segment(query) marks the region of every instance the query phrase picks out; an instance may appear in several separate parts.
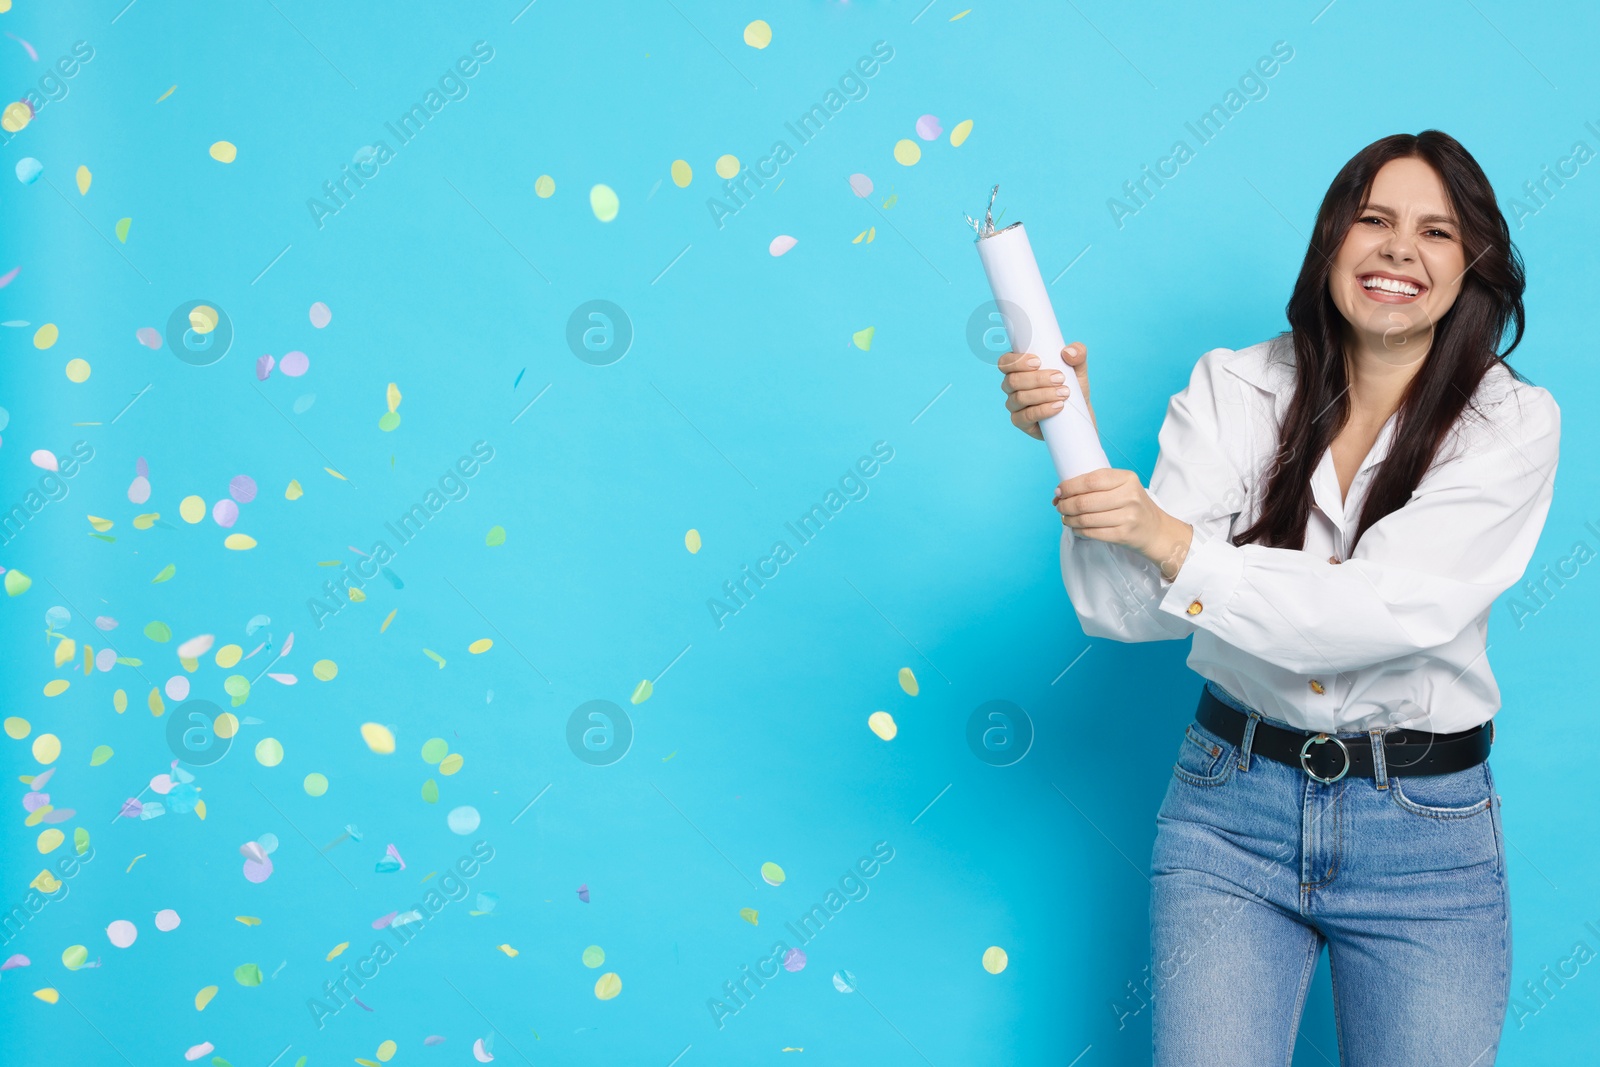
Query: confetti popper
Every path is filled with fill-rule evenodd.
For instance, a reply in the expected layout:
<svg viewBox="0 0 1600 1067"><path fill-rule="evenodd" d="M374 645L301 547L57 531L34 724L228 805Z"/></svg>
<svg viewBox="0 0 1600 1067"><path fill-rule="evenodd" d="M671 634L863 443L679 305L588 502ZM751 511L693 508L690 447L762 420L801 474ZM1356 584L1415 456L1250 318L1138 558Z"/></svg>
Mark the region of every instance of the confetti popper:
<svg viewBox="0 0 1600 1067"><path fill-rule="evenodd" d="M1063 480L1110 466L1074 373L1059 356L1065 343L1023 224L1019 221L997 231L991 211L999 185L995 185L983 222L966 216L977 235L977 249L1013 351L1031 353L1040 360L1040 370L1063 372L1071 392L1061 411L1040 421L1039 425L1059 478Z"/></svg>

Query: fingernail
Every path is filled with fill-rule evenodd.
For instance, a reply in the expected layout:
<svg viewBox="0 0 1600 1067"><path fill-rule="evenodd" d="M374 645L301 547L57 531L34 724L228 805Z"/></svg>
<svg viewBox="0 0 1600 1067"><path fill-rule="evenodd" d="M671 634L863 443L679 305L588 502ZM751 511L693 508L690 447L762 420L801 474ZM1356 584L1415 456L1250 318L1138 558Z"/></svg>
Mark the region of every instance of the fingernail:
<svg viewBox="0 0 1600 1067"><path fill-rule="evenodd" d="M1064 374L1060 372L1052 372L1051 379L1056 384L1062 384L1065 380Z"/></svg>
<svg viewBox="0 0 1600 1067"><path fill-rule="evenodd" d="M1067 397L1069 394L1069 390L1065 387L1061 387L1057 389L1058 396Z"/></svg>
<svg viewBox="0 0 1600 1067"><path fill-rule="evenodd" d="M1027 366L1031 368L1038 368L1040 364L1039 360L1035 357L1030 356L1026 363Z"/></svg>

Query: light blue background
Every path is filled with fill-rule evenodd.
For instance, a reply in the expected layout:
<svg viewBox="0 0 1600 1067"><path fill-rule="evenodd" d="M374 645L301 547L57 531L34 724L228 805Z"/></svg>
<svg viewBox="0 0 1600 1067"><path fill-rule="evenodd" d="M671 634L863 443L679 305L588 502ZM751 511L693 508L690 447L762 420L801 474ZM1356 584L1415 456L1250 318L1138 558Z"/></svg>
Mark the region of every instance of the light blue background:
<svg viewBox="0 0 1600 1067"><path fill-rule="evenodd" d="M1318 201L1341 164L1381 135L1441 127L1473 151L1506 203L1600 124L1594 11L1578 3L1245 3L1145 5L972 1L897 4L660 2L329 5L15 1L0 48L6 99L15 99L79 39L96 55L0 154L0 271L23 270L0 294L3 365L0 484L7 509L39 478L28 453L90 441L96 456L0 556L34 585L4 603L5 709L64 742L50 794L92 835L97 857L5 950L33 961L0 977L7 1061L160 1064L206 1039L232 1065L348 1063L395 1039L398 1063L469 1062L471 1042L492 1032L500 1063L750 1064L786 1060L841 1064L1130 1064L1148 1061L1149 1012L1116 1018L1147 960L1147 857L1174 750L1199 691L1179 643L1132 647L1083 637L1060 584L1048 458L1008 425L994 371L966 348L966 318L988 296L965 222L998 180L1007 221L1024 218L1047 279L1058 310L1068 337L1089 344L1098 419L1115 462L1149 476L1165 405L1205 349L1246 346L1278 331ZM1588 566L1519 630L1504 601L1492 613L1490 657L1505 695L1494 768L1506 803L1518 991L1598 926L1592 661L1598 581ZM1512 361L1562 404L1565 460L1534 571L1597 539L1592 290L1600 177L1590 163L1514 235L1528 263L1528 335ZM293 689L262 680L239 714L259 717L224 761L195 771L209 815L112 820L173 757L143 695L177 673L176 641L205 632L249 648L294 632ZM339 1016L317 1031L305 1001L375 938L370 921L421 900L422 881L484 839L496 850L471 887L501 895L492 916L452 903ZM305 604L352 546L365 551L478 439L496 455L390 566L398 577L317 629ZM720 231L707 210L721 153L752 163L880 39L895 57ZM305 201L481 39L495 57L338 215L315 227ZM784 973L718 1030L705 1004L881 840L895 857ZM705 605L880 440L895 450L869 487L720 631ZM1295 57L1121 230L1106 205L1279 40ZM1504 1043L1504 1063L1568 1063L1591 1046L1600 982L1586 967ZM196 369L133 338L198 297L224 308L238 333L224 361ZM965 746L967 715L997 697L1028 709L1038 740L1016 767L986 767ZM567 715L592 698L628 708L637 736L622 762L591 768L566 748ZM52 667L43 613L57 603L73 611L66 635L101 648L94 615L117 617L116 648L144 664L86 677ZM624 306L637 334L621 362L595 368L566 348L567 315L591 298ZM32 742L6 739L5 906L43 866L19 805ZM231 553L218 526L176 518L184 495L216 502L237 473L261 485L236 527L260 546ZM1337 1061L1325 963L1311 994L1295 1064ZM269 882L247 883L238 846L270 832L280 840ZM947 131L908 169L890 154L926 112ZM308 352L309 374L255 381L256 356ZM443 779L418 754L437 735L466 761ZM394 725L398 751L374 756L357 734L366 720ZM598 223L586 194L598 182L618 191L620 216ZM227 703L210 656L192 676L196 695ZM452 835L444 815L461 804L483 813L476 835ZM379 432L387 382L403 390L399 430ZM132 949L111 948L103 928L122 917L140 928ZM126 499L139 456L151 466L151 502ZM68 972L60 953L75 943L104 965ZM900 724L890 744L866 729L880 708ZM764 51L740 39L758 16L774 27ZM251 754L266 735L287 752L272 769ZM231 974L249 961L274 978L246 989ZM24 155L46 167L33 186L10 177ZM89 538L88 513L113 519L112 544ZM615 1001L592 995L601 970L624 981ZM990 944L1011 955L998 977L979 966ZM30 343L44 321L62 330L48 352ZM74 355L94 366L81 386L62 373ZM391 841L408 869L374 872ZM206 154L222 138L240 151L227 167ZM158 618L177 636L165 646L141 635ZM351 822L365 837L317 856ZM311 771L332 780L321 799L300 788ZM678 157L695 168L687 190L668 177ZM859 995L833 989L837 968L858 976ZM160 908L184 917L172 934L153 929ZM326 330L307 322L314 300L334 311ZM766 860L788 872L778 889L758 877ZM651 699L627 702L639 680L660 677ZM914 699L895 683L903 665L922 683ZM853 172L875 181L870 201L851 194ZM800 240L782 259L766 250L779 233ZM600 972L579 961L590 943L607 952ZM332 683L310 678L322 658L340 665Z"/></svg>

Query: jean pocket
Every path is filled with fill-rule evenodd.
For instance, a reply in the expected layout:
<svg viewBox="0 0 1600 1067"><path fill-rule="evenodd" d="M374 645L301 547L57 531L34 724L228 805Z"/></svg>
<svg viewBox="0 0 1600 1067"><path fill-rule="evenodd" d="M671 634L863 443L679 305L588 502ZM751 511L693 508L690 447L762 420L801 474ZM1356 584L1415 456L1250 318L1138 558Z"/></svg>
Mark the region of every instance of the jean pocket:
<svg viewBox="0 0 1600 1067"><path fill-rule="evenodd" d="M1191 723L1186 729L1178 751L1173 773L1177 779L1199 786L1217 786L1227 780L1234 765L1235 746L1196 723Z"/></svg>
<svg viewBox="0 0 1600 1067"><path fill-rule="evenodd" d="M1403 776L1390 779L1390 795L1400 807L1414 814L1440 819L1465 818L1488 810L1493 798L1493 784L1485 762L1461 771L1435 775Z"/></svg>

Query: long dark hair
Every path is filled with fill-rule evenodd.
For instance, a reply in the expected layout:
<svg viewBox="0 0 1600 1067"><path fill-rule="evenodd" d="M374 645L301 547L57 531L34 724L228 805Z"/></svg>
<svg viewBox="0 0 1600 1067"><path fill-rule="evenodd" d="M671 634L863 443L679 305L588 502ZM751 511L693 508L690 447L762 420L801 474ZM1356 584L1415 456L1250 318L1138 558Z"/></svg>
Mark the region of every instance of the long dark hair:
<svg viewBox="0 0 1600 1067"><path fill-rule="evenodd" d="M1269 547L1302 549L1311 506L1310 483L1312 473L1349 415L1348 381L1342 341L1346 322L1328 290L1332 262L1365 201L1378 170L1396 158L1421 158L1438 173L1454 210L1467 267L1457 299L1436 324L1424 362L1404 392L1389 453L1377 466L1350 550L1369 527L1407 502L1487 372L1515 349L1524 334L1524 270L1492 188L1477 162L1454 138L1435 129L1417 135L1395 134L1368 145L1344 165L1325 194L1287 312L1294 353L1296 389L1279 431L1279 445L1257 522L1231 539L1236 546L1257 541ZM1509 325L1514 332L1504 353L1497 349ZM1517 381L1528 381L1507 363L1506 367Z"/></svg>

